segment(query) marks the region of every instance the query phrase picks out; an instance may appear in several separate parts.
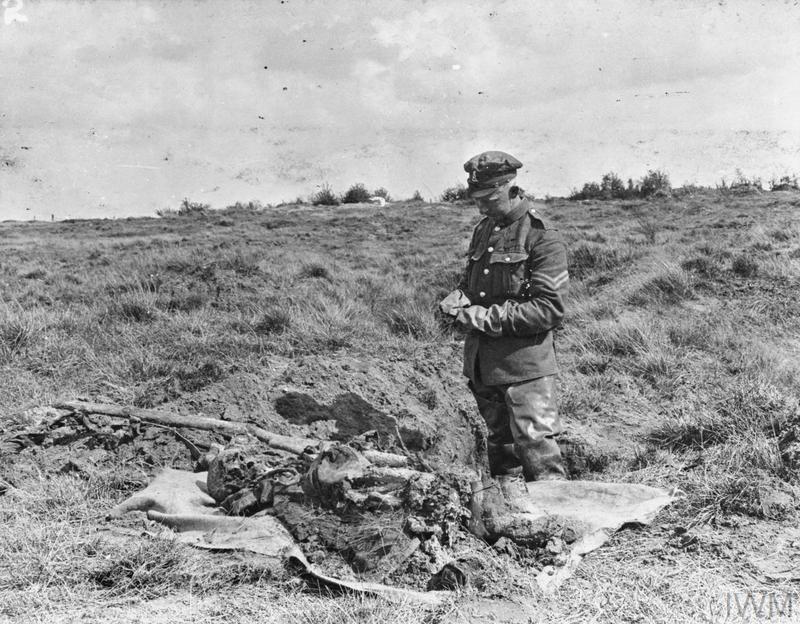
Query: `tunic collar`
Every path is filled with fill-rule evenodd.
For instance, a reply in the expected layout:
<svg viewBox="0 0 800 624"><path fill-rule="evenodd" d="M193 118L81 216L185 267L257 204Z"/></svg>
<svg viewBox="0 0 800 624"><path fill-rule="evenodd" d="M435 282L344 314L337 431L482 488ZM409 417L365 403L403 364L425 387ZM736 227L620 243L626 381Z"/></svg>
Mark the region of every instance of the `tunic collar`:
<svg viewBox="0 0 800 624"><path fill-rule="evenodd" d="M523 201L516 208L502 218L495 219L496 224L502 227L507 227L521 218L528 210L527 202Z"/></svg>

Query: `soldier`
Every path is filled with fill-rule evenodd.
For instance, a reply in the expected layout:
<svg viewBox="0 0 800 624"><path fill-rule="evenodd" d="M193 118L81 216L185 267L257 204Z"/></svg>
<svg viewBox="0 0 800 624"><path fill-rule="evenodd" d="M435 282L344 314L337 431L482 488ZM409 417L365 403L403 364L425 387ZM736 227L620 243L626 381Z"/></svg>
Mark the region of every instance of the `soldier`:
<svg viewBox="0 0 800 624"><path fill-rule="evenodd" d="M512 184L521 163L511 155L497 151L488 151L473 157L463 166L468 175L468 191L483 217L474 230L469 248L466 270L458 289L449 294L439 305L442 312L452 318L457 326L467 331L464 354L464 371L481 414L487 424L489 467L493 476L522 471L526 481L566 478L560 450L555 438L563 429L557 412L555 375L557 370L552 333L563 317L568 279L566 249L560 235L545 222L519 187Z"/></svg>

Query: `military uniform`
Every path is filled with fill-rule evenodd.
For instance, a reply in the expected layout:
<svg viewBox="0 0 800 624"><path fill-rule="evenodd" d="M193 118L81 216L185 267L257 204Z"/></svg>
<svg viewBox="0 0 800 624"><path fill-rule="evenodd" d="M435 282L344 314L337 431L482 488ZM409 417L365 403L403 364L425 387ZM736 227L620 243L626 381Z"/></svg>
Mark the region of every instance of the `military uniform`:
<svg viewBox="0 0 800 624"><path fill-rule="evenodd" d="M469 331L465 341L463 370L489 431L489 461L492 474L501 474L521 462L525 479L565 478L561 455L554 437L562 431L555 400L555 375L557 371L552 331L563 319L568 278L566 248L558 232L550 227L528 200L523 199L502 218L484 217L475 227L469 247L466 271L459 286L469 303L454 311L456 322ZM488 183L501 185L508 183L508 169L519 162L501 152L488 152L490 161L497 162L499 154L512 159L491 172ZM476 157L465 165L466 170L480 158ZM480 187L480 175L475 185Z"/></svg>
<svg viewBox="0 0 800 624"><path fill-rule="evenodd" d="M469 249L467 267L459 288L465 293L471 302L488 308L490 326L496 330L497 337L484 332L473 332L468 335L465 344L464 374L471 379L478 365L481 378L489 385L507 384L555 374L557 370L551 330L559 324L564 314L564 301L568 279L565 247L558 232L550 229L528 201L524 200L504 223L485 216L475 227Z"/></svg>

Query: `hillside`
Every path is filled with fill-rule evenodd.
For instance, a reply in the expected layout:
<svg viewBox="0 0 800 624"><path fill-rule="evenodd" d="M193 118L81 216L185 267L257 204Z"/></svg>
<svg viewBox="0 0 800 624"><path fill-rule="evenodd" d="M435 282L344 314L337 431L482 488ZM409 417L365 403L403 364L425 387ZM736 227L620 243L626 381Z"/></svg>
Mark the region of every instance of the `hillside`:
<svg viewBox="0 0 800 624"><path fill-rule="evenodd" d="M397 203L384 208L285 206L258 211L230 210L190 217L38 223L0 223L0 442L52 415L47 407L58 400L76 398L256 423L286 435L321 435L334 424L366 431L391 423L435 467L474 462L469 433L478 416L460 372L462 338L437 317L434 304L457 283L476 212L470 205ZM541 202L541 213L561 231L569 247L571 282L568 313L557 338L561 411L568 429L565 440L572 477L635 482L681 489L685 495L648 528L622 531L586 561L553 599L540 596L522 579L498 579L482 597L519 599L535 605L540 621L698 621L724 615L732 596L796 596L797 516L800 452L799 376L800 363L800 195L791 191L744 195L707 192L649 201ZM90 448L84 458L70 457L67 447L29 448L5 455L0 467L0 617L15 621L72 621L83 617L116 621L246 621L365 622L448 621L448 611L423 614L413 606L389 606L376 599L311 595L293 579L263 570L255 560L204 553L156 540L135 524L125 540L102 521L105 511L147 482L158 466L188 467L189 456L181 442L165 433L119 452Z"/></svg>

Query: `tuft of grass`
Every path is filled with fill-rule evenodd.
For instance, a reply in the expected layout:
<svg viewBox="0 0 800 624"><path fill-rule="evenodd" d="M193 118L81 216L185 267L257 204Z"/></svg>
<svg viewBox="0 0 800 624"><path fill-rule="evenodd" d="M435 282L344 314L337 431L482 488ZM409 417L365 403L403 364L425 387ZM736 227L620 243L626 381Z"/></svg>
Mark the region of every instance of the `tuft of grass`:
<svg viewBox="0 0 800 624"><path fill-rule="evenodd" d="M742 514L761 519L785 519L793 513L796 506L796 494L792 487L783 480L786 474L776 441L760 432L730 439L706 451L686 483L687 503L697 522L714 522L731 514Z"/></svg>
<svg viewBox="0 0 800 624"><path fill-rule="evenodd" d="M115 305L112 309L113 315L126 321L140 323L148 323L153 321L158 317L158 312L154 298L143 292L124 293L115 301Z"/></svg>
<svg viewBox="0 0 800 624"><path fill-rule="evenodd" d="M792 515L797 505L796 492L786 480L788 475L776 440L760 431L738 432L721 432L713 423L713 418L707 418L707 424L713 424L704 433L699 430L696 422L692 423L693 432L684 430L685 437L678 449L678 454L649 443L644 451L637 452L631 466L638 471L657 471L662 473L661 478L677 485L685 495L677 504L675 512L688 519L689 526L720 521L731 515L745 515L760 519L784 519ZM705 445L688 452L679 451L688 442ZM670 472L670 467L679 468L680 472Z"/></svg>
<svg viewBox="0 0 800 624"><path fill-rule="evenodd" d="M681 359L676 357L673 353L662 345L656 349L642 354L626 367L632 374L647 381L656 388L664 392L671 392L683 382L686 374Z"/></svg>
<svg viewBox="0 0 800 624"><path fill-rule="evenodd" d="M717 414L699 409L688 413L681 410L668 416L663 423L648 433L646 437L647 442L657 447L672 450L702 449L722 442L730 438L736 432L729 422Z"/></svg>
<svg viewBox="0 0 800 624"><path fill-rule="evenodd" d="M583 239L590 242L600 243L604 243L608 242L607 238L603 234L599 232L595 232L592 234L587 234Z"/></svg>
<svg viewBox="0 0 800 624"><path fill-rule="evenodd" d="M365 313L362 305L345 297L330 296L318 291L315 296L306 301L303 310L296 314L291 333L288 337L291 346L297 353L312 354L331 353L350 347L358 342L363 335L373 333L370 324L371 320Z"/></svg>
<svg viewBox="0 0 800 624"><path fill-rule="evenodd" d="M759 272L759 264L757 260L747 255L740 254L733 257L731 266L731 270L737 275L744 277L755 277Z"/></svg>
<svg viewBox="0 0 800 624"><path fill-rule="evenodd" d="M46 331L46 318L39 309L28 310L16 305L7 305L0 309L0 364L7 362L34 347Z"/></svg>
<svg viewBox="0 0 800 624"><path fill-rule="evenodd" d="M292 317L290 311L285 308L276 305L269 307L257 316L256 320L251 325L252 329L256 334L263 335L267 335L285 332L289 329L292 323Z"/></svg>
<svg viewBox="0 0 800 624"><path fill-rule="evenodd" d="M646 242L650 244L656 244L656 236L660 228L658 220L652 216L638 215L635 219L636 225L631 229L635 233L642 234Z"/></svg>
<svg viewBox="0 0 800 624"><path fill-rule="evenodd" d="M767 232L767 235L775 241L783 243L790 240L796 236L796 232L788 229L772 229Z"/></svg>
<svg viewBox="0 0 800 624"><path fill-rule="evenodd" d="M589 374L585 375L576 375L574 383L561 384L559 395L559 410L566 418L567 423L572 419L580 421L594 413L602 410L604 406L608 405L608 401L615 387L614 376L605 374Z"/></svg>
<svg viewBox="0 0 800 624"><path fill-rule="evenodd" d="M35 269L20 276L24 279L33 280L39 280L43 279L47 276L47 272L42 269Z"/></svg>
<svg viewBox="0 0 800 624"><path fill-rule="evenodd" d="M677 319L667 324L666 329L667 338L672 345L684 349L707 350L714 345L724 341L727 333L730 329L725 323L714 324L692 318Z"/></svg>
<svg viewBox="0 0 800 624"><path fill-rule="evenodd" d="M180 384L180 390L184 392L192 392L203 388L224 378L227 373L226 369L218 360L208 359L194 363L190 363L173 366L170 372L172 377L178 380Z"/></svg>
<svg viewBox="0 0 800 624"><path fill-rule="evenodd" d="M677 410L661 424L647 434L646 440L657 447L680 451L705 449L735 439L753 439L762 436L772 439L778 439L786 428L791 426L796 417L798 400L776 386L758 377L738 380L720 391L709 408L694 402Z"/></svg>
<svg viewBox="0 0 800 624"><path fill-rule="evenodd" d="M579 345L579 351L608 356L635 356L650 351L653 333L651 326L637 319L628 319L617 321L599 321L589 326L586 330Z"/></svg>
<svg viewBox="0 0 800 624"><path fill-rule="evenodd" d="M731 514L740 514L758 518L766 518L760 495L768 479L759 478L758 473L716 473L696 480L687 493L687 504L694 516L694 524L715 523L720 519Z"/></svg>
<svg viewBox="0 0 800 624"><path fill-rule="evenodd" d="M624 266L628 266L636 259L638 255L632 245L622 249L605 244L589 242L582 242L568 248L568 264L571 276L577 279L582 279L593 273L612 271Z"/></svg>
<svg viewBox="0 0 800 624"><path fill-rule="evenodd" d="M389 310L384 313L384 320L392 334L406 336L419 340L432 340L442 336L438 320L432 309L416 300L401 303L398 307Z"/></svg>
<svg viewBox="0 0 800 624"><path fill-rule="evenodd" d="M237 274L243 276L254 276L260 272L259 265L260 257L257 253L236 249L232 254L224 255L218 263L218 268L225 270L232 270Z"/></svg>
<svg viewBox="0 0 800 624"><path fill-rule="evenodd" d="M174 291L167 297L160 297L158 301L158 306L170 312L189 312L201 309L209 303L209 296L207 292L195 289L196 290L186 290Z"/></svg>
<svg viewBox="0 0 800 624"><path fill-rule="evenodd" d="M9 359L27 349L31 344L37 332L37 328L32 323L28 322L23 318L16 318L0 323L0 355L5 360Z"/></svg>
<svg viewBox="0 0 800 624"><path fill-rule="evenodd" d="M680 267L685 270L692 272L702 277L709 278L713 278L719 276L722 271L722 265L716 258L705 255L699 255L687 259L681 262Z"/></svg>
<svg viewBox="0 0 800 624"><path fill-rule="evenodd" d="M309 263L302 267L298 274L300 278L312 279L317 278L332 281L332 277L328 268L322 265L314 263Z"/></svg>
<svg viewBox="0 0 800 624"><path fill-rule="evenodd" d="M448 266L437 266L426 281L429 285L432 293L435 300L440 300L452 291L456 289L463 275L463 269L454 269Z"/></svg>
<svg viewBox="0 0 800 624"><path fill-rule="evenodd" d="M148 541L120 546L111 558L107 559L96 569L88 571L88 580L107 590L113 597L134 595L147 599L151 599L163 595L176 585L183 585L188 583L190 579L184 576L187 565L186 547L174 540L154 539Z"/></svg>
<svg viewBox="0 0 800 624"><path fill-rule="evenodd" d="M628 302L634 305L643 306L656 303L663 304L675 304L694 296L693 280L687 272L679 267L669 264L664 264L659 272L645 280L628 298Z"/></svg>

